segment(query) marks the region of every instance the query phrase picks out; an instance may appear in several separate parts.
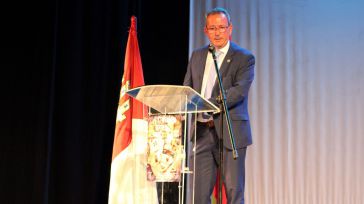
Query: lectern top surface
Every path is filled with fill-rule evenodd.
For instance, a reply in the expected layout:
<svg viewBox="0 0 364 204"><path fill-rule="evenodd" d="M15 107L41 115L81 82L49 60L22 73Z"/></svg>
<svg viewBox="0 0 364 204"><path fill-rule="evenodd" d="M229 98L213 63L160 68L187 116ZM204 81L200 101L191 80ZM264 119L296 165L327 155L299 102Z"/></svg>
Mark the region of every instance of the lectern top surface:
<svg viewBox="0 0 364 204"><path fill-rule="evenodd" d="M127 94L159 112L165 114L181 114L188 113L211 112L219 112L219 108L217 107L209 101L203 98L200 94L190 87L186 86L170 85L149 85L135 88L127 91Z"/></svg>

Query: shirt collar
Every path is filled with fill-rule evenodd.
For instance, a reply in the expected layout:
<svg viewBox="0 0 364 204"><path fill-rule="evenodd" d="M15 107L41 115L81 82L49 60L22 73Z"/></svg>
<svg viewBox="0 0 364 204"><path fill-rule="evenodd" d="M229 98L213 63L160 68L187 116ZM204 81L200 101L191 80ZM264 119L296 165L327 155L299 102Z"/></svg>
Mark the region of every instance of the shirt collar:
<svg viewBox="0 0 364 204"><path fill-rule="evenodd" d="M217 50L223 54L226 54L227 53L230 46L230 41L228 41L228 43L222 48Z"/></svg>

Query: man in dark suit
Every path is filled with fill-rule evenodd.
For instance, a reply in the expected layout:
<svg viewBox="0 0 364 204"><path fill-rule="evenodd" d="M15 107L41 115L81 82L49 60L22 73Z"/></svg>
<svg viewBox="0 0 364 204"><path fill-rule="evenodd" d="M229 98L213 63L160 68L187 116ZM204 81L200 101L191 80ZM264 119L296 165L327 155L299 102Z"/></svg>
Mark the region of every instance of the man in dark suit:
<svg viewBox="0 0 364 204"><path fill-rule="evenodd" d="M251 133L248 110L248 92L254 77L254 72L255 58L249 51L240 47L229 40L232 32L233 28L229 13L223 8L216 8L207 13L204 32L215 49L223 86L226 92L226 103L229 111L238 154L238 158L234 161L225 115L223 117L224 122L223 127L223 135L221 135L220 114L198 114L197 119L197 129L195 149L196 153L196 166L192 167L195 174L195 204L206 204L211 202L210 199L216 180L216 175L219 164L219 138L222 138L223 144L223 172L222 176L226 189L227 201L231 204L244 203L245 167L245 158L247 146L252 144L252 140ZM208 45L194 51L190 59L184 81L184 86L190 86L211 102L218 106L219 87L212 56L208 49ZM190 160L193 161L193 153Z"/></svg>

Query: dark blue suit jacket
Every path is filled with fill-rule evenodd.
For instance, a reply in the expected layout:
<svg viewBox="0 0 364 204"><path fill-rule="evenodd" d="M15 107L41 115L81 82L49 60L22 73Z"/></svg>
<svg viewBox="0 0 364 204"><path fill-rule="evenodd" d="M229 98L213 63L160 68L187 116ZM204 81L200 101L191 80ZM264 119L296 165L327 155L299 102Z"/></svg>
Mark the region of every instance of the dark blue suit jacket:
<svg viewBox="0 0 364 204"><path fill-rule="evenodd" d="M238 148L242 148L252 144L252 140L248 109L248 95L249 89L254 78L254 71L255 59L251 52L238 46L234 43L230 41L230 47L221 65L220 71L222 79L223 86L226 92L226 101L232 123L233 132L235 137L236 147ZM208 46L193 51L184 80L184 86L190 86L198 92L201 93L201 89L208 50ZM218 136L224 138L224 146L229 149L232 149L225 117L223 117L224 122L223 129L223 137L221 134L221 118L219 113L213 116L216 129ZM207 99L219 107L216 98L219 94L219 90L218 79L213 87L211 99Z"/></svg>

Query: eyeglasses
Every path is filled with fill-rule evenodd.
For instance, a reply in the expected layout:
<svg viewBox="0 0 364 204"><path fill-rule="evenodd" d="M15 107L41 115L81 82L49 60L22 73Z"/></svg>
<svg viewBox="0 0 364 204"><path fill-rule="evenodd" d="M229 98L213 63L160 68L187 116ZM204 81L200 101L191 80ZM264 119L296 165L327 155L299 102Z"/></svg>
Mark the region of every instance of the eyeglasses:
<svg viewBox="0 0 364 204"><path fill-rule="evenodd" d="M217 29L220 33L222 33L226 31L226 29L230 26L221 26L217 27L206 27L207 30L209 34L210 32L210 34L216 32Z"/></svg>

